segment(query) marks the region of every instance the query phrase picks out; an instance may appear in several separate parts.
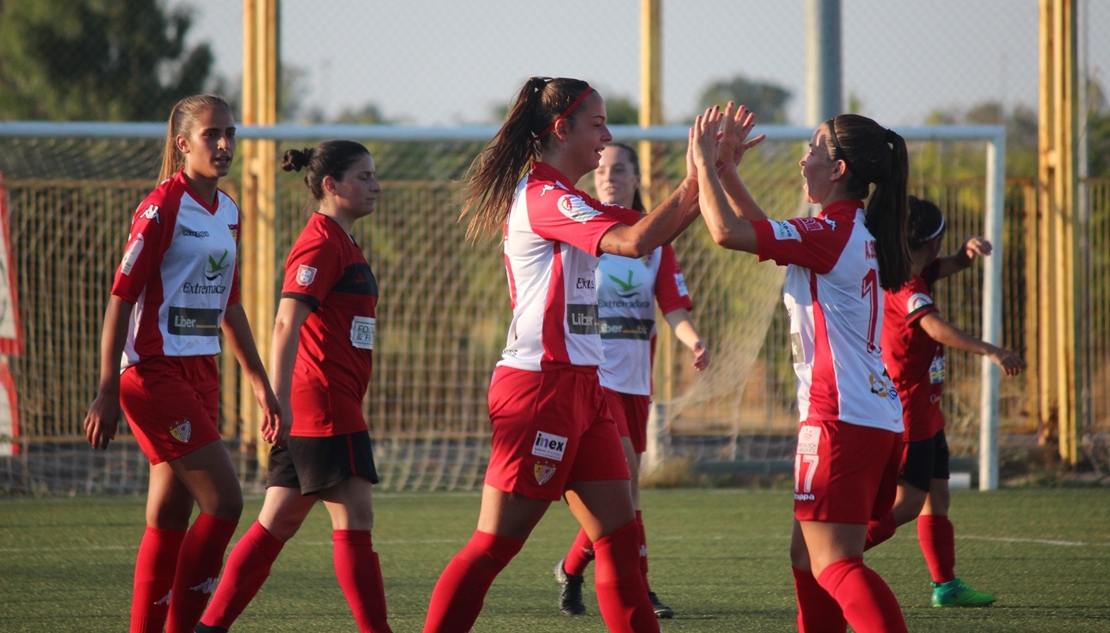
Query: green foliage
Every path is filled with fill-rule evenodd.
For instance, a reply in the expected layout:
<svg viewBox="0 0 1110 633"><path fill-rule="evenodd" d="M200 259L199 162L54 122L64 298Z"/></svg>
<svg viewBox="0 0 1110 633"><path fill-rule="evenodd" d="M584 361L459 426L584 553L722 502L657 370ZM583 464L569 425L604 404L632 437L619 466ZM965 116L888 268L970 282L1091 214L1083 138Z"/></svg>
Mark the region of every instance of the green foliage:
<svg viewBox="0 0 1110 633"><path fill-rule="evenodd" d="M716 81L706 88L699 99L699 113L709 106L716 105L724 106L729 101L744 105L755 114L757 123L766 124L787 124L786 107L792 96L790 91L778 85L750 80L742 76L738 75L730 79Z"/></svg>
<svg viewBox="0 0 1110 633"><path fill-rule="evenodd" d="M950 109L933 111L926 118L925 125L979 124L984 125L1004 125L1006 130L1006 178L1035 178L1037 171L1038 147L1038 119L1036 111L1026 106L1017 105L1008 114L999 102L988 101L976 104L964 111ZM957 181L981 178L985 156L985 151L980 142L957 144L929 144L916 153L911 146L911 178L921 178L927 180Z"/></svg>
<svg viewBox="0 0 1110 633"><path fill-rule="evenodd" d="M192 20L186 9L166 13L158 0L6 0L0 4L0 120L111 120L144 121L164 120L175 102L184 96L204 92L214 60L207 44L187 49L184 42Z"/></svg>
<svg viewBox="0 0 1110 633"><path fill-rule="evenodd" d="M621 96L611 97L606 99L607 118L607 125L614 125L621 124L634 125L639 125L639 109L629 98Z"/></svg>

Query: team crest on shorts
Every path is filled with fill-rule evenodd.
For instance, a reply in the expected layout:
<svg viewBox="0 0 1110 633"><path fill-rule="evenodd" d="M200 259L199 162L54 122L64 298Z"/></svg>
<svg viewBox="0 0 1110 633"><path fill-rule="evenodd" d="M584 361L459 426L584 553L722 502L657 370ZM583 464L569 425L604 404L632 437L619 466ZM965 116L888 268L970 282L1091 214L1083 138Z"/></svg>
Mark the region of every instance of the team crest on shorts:
<svg viewBox="0 0 1110 633"><path fill-rule="evenodd" d="M552 478L556 471L556 466L554 465L542 462L537 462L534 466L534 473L536 480L539 485L544 485Z"/></svg>
<svg viewBox="0 0 1110 633"><path fill-rule="evenodd" d="M169 432L173 438L183 443L188 443L191 437L191 423L189 420L185 419L177 422L177 423L170 427Z"/></svg>

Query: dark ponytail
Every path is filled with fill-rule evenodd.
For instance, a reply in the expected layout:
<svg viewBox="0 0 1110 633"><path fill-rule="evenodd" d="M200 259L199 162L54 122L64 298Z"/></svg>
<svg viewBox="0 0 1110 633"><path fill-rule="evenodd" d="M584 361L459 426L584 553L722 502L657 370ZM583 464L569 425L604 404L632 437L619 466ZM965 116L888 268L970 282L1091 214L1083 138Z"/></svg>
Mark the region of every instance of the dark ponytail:
<svg viewBox="0 0 1110 633"><path fill-rule="evenodd" d="M905 141L901 136L866 117L845 113L827 122L829 151L834 160L843 160L847 165L849 176L847 183L850 194L861 199L870 198L866 210L866 226L875 238L881 287L887 290L898 289L911 278L911 265L907 240L908 204L908 152ZM870 184L875 184L874 193L870 192Z"/></svg>
<svg viewBox="0 0 1110 633"><path fill-rule="evenodd" d="M467 228L467 237L473 239L479 234L500 235L512 201L517 184L552 137L544 132L560 117L572 122L575 113L566 111L590 86L584 81L566 78L531 77L519 91L500 129L471 165L465 184L460 220L473 210L473 215Z"/></svg>
<svg viewBox="0 0 1110 633"><path fill-rule="evenodd" d="M367 148L358 142L346 140L330 140L321 143L314 148L291 149L284 152L281 168L285 171L300 171L307 168L304 178L305 183L315 200L320 201L324 199L323 179L329 176L340 182L347 170L364 156L369 155Z"/></svg>

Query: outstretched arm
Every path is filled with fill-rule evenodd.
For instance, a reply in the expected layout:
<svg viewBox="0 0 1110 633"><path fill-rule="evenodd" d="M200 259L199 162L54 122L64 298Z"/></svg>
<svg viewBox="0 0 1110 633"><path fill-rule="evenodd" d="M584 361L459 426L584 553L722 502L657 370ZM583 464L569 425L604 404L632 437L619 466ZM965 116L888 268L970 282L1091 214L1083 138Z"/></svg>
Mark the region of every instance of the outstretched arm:
<svg viewBox="0 0 1110 633"><path fill-rule="evenodd" d="M718 170L723 188L733 211L737 216L752 221L762 220L768 217L756 202L738 174L737 169L746 151L762 142L767 137L762 134L748 141L748 137L754 126L754 114L750 112L742 105L736 108L733 102L729 102L724 114L724 124L718 156Z"/></svg>
<svg viewBox="0 0 1110 633"><path fill-rule="evenodd" d="M965 332L943 319L937 313L933 312L922 317L920 321L922 329L938 343L968 352L985 356L1001 368L1007 376L1017 375L1023 367L1023 363L1018 355L1008 350L988 343Z"/></svg>
<svg viewBox="0 0 1110 633"><path fill-rule="evenodd" d="M665 314L664 317L674 332L676 337L694 354L694 360L692 366L699 371L706 369L710 362L710 355L709 350L702 340L693 322L689 311L684 308L679 308Z"/></svg>
<svg viewBox="0 0 1110 633"><path fill-rule="evenodd" d="M627 257L642 257L660 246L670 242L689 226L697 218L698 200L698 184L696 179L687 177L666 200L653 211L632 225L618 225L609 230L601 239L600 248L602 252Z"/></svg>
<svg viewBox="0 0 1110 633"><path fill-rule="evenodd" d="M699 208L711 235L716 243L726 248L753 253L757 250L756 234L750 221L738 216L731 207L716 170L716 158L718 149L716 145L717 128L722 117L719 107L713 106L698 116L690 133L699 180Z"/></svg>
<svg viewBox="0 0 1110 633"><path fill-rule="evenodd" d="M939 259L938 279L944 278L966 269L971 266L977 256L990 256L994 250L990 241L980 236L972 236L965 240L961 247L956 253Z"/></svg>

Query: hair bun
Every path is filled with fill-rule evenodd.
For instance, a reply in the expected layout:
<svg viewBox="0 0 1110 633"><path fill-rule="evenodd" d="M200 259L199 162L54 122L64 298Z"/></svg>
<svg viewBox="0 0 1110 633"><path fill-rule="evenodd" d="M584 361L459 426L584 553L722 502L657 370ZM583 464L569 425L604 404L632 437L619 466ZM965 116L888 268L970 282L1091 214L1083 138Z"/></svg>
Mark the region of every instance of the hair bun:
<svg viewBox="0 0 1110 633"><path fill-rule="evenodd" d="M308 164L315 149L311 148L306 148L302 150L292 149L288 150L284 153L281 166L284 171L299 171Z"/></svg>

